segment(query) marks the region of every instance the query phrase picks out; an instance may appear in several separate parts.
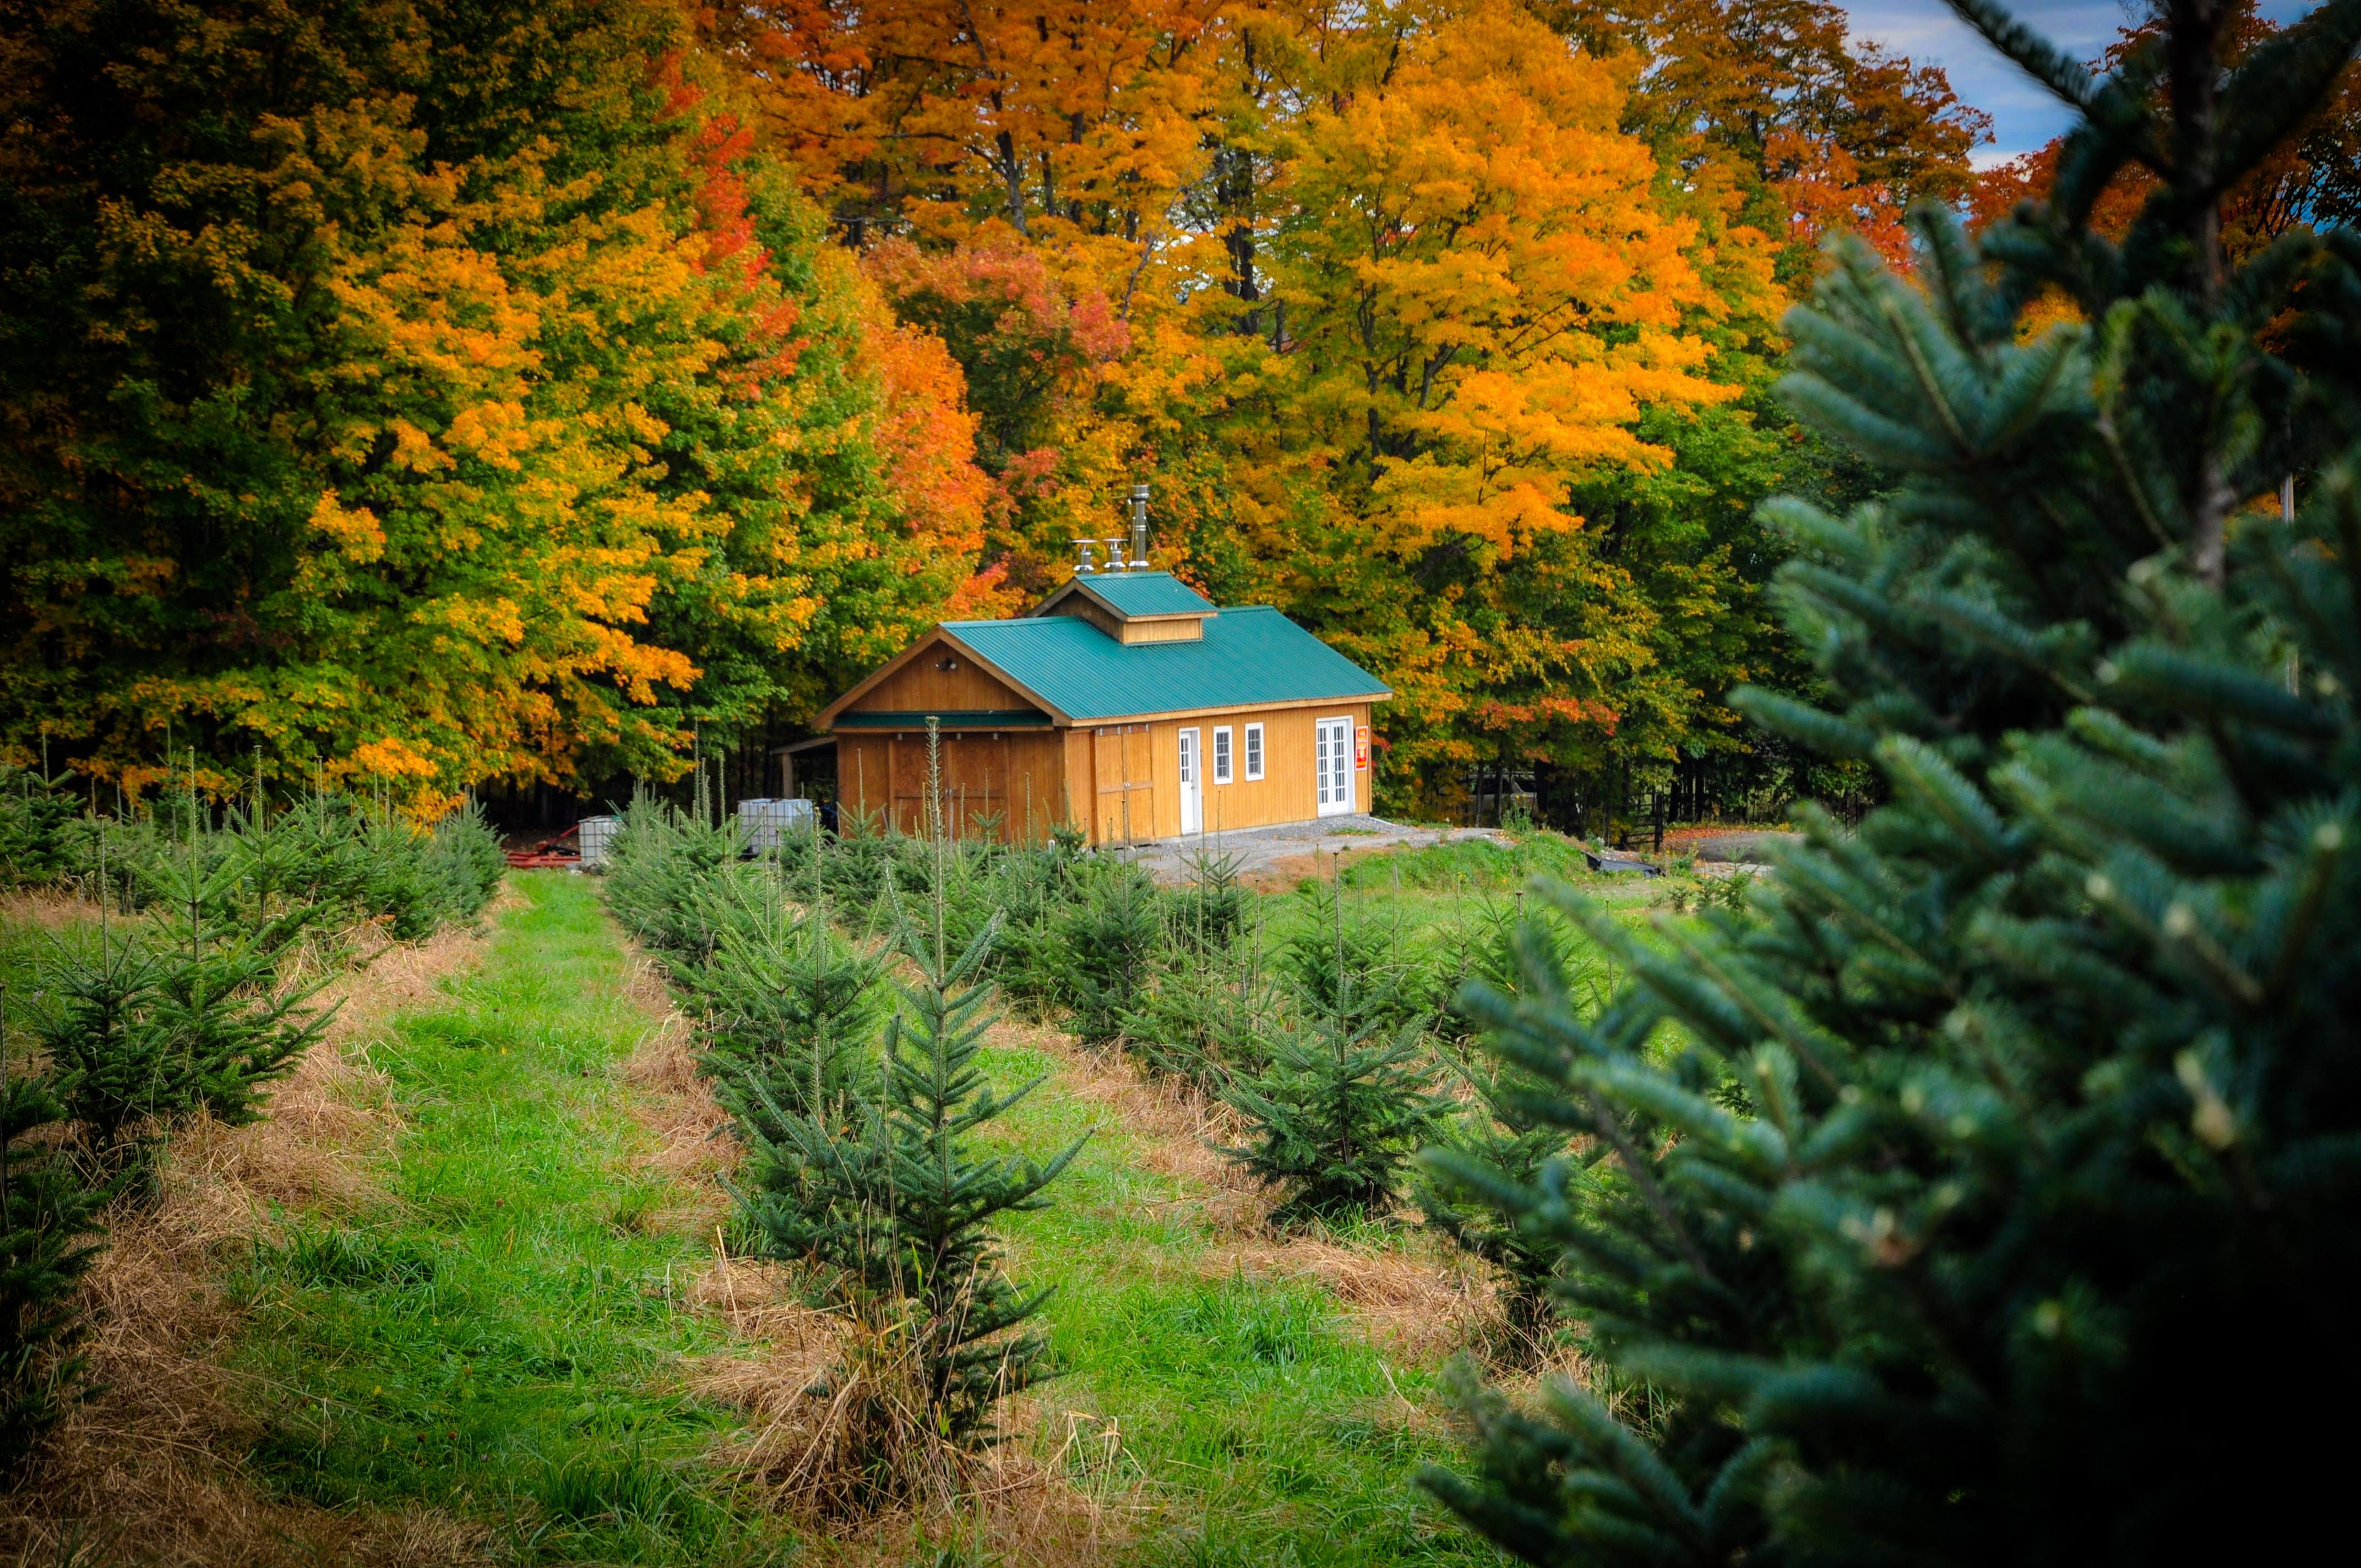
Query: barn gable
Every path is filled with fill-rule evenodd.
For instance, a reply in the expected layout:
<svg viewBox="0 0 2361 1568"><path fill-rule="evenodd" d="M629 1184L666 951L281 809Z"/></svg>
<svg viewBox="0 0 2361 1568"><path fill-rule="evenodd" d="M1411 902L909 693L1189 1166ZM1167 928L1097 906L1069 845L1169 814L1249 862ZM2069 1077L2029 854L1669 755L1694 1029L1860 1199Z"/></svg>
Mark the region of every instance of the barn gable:
<svg viewBox="0 0 2361 1568"><path fill-rule="evenodd" d="M923 729L930 716L944 729L999 729L1048 727L1057 718L1042 703L983 663L939 626L902 654L833 703L819 716L820 726L840 729Z"/></svg>

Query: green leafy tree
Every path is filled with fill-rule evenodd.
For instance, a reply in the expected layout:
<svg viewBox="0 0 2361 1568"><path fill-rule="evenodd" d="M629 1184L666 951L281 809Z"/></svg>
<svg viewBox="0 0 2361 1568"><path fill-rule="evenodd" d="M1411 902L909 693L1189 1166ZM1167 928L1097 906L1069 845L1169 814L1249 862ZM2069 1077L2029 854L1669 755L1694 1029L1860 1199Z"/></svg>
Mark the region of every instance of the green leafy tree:
<svg viewBox="0 0 2361 1568"><path fill-rule="evenodd" d="M1878 769L1894 797L1849 834L1820 815L1742 916L1719 914L1644 943L1566 891L1554 895L1629 968L1632 982L1599 1014L1477 994L1502 1057L1550 1086L1548 1117L1612 1150L1596 1193L1528 1187L1511 1203L1563 1249L1561 1300L1608 1375L1644 1386L1631 1420L1569 1385L1534 1411L1470 1386L1474 1473L1426 1477L1451 1506L1527 1562L1602 1563L2157 1562L2248 1556L2342 1524L2342 1453L2300 1417L2361 1387L2343 1307L2361 1282L2361 240L2296 229L2235 268L2220 247L2220 196L2310 113L2361 40L2361 4L2334 0L2226 71L2222 0L2166 0L2159 27L2097 80L1983 0L1953 0L1987 38L2080 113L2050 193L1970 242L1943 211L1916 214L1917 279L1896 279L1857 245L1839 245L1813 306L1795 315L1794 407L1890 473L1890 495L1840 518L1796 502L1777 509L1799 552L1779 579L1784 610L1828 685L1823 705L1754 695L1744 706L1772 730ZM2135 163L2156 185L2120 243L2091 230L2092 203ZM2027 302L2050 291L2080 319L2021 334Z"/></svg>
<svg viewBox="0 0 2361 1568"><path fill-rule="evenodd" d="M0 752L21 763L49 736L77 772L142 787L162 729L199 749L214 792L232 791L249 760L281 780L314 774L384 781L419 806L487 777L553 783L682 772L690 746L810 712L932 620L965 576L982 532L982 486L953 368L938 343L901 328L715 89L686 8L661 0L549 6L506 0L229 0L201 7L144 0L41 0L10 11L0 52L0 114L15 129L0 178Z"/></svg>

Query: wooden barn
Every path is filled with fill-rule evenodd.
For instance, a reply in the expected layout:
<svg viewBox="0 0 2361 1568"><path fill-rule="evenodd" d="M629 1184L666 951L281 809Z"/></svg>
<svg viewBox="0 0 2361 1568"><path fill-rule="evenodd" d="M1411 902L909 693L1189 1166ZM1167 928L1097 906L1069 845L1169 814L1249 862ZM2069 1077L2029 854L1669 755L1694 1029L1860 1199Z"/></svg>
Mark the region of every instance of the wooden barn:
<svg viewBox="0 0 2361 1568"><path fill-rule="evenodd" d="M1133 569L1079 574L1026 618L942 623L823 711L818 723L835 741L838 795L848 813L889 814L905 831L923 825L928 719L939 722L947 813L961 830L1038 841L1057 823L1072 823L1093 843L1126 842L1279 824L1370 809L1370 706L1391 695L1377 679L1269 607L1217 608L1168 572Z"/></svg>

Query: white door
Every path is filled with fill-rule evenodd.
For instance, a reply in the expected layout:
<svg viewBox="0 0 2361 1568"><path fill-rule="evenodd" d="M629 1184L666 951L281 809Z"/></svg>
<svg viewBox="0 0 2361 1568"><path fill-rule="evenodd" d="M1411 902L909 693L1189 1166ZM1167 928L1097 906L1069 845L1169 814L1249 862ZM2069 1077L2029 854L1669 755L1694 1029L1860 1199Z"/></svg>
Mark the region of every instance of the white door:
<svg viewBox="0 0 2361 1568"><path fill-rule="evenodd" d="M1353 722L1350 718L1317 718L1315 725L1315 774L1319 816L1351 814L1356 808L1353 770Z"/></svg>
<svg viewBox="0 0 2361 1568"><path fill-rule="evenodd" d="M1200 732L1195 727L1179 729L1179 778L1180 830L1184 835L1202 832L1202 804L1200 751Z"/></svg>

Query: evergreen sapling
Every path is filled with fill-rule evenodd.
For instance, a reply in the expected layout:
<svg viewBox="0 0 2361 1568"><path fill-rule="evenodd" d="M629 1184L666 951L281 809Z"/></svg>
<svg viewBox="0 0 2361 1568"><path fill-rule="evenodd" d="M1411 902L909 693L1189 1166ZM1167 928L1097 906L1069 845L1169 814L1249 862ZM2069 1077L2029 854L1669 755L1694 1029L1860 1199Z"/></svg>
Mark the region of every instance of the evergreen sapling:
<svg viewBox="0 0 2361 1568"><path fill-rule="evenodd" d="M1794 314L1793 408L1891 475L1889 494L1841 519L1792 499L1771 510L1796 543L1778 592L1827 688L1823 702L1742 693L1749 717L1797 744L1878 769L1892 795L1852 831L1817 811L1741 915L1662 920L1651 942L1565 888L1550 896L1621 962L1631 981L1600 1012L1479 989L1469 997L1504 1062L1547 1089L1544 1119L1609 1149L1588 1191L1502 1178L1503 1208L1560 1248L1559 1301L1596 1366L1650 1390L1643 1424L1565 1384L1532 1409L1464 1378L1472 1464L1426 1483L1498 1544L1538 1564L2237 1561L2334 1537L2344 1524L2345 1454L2300 1415L2361 1390L2361 1358L2343 1313L2361 1281L2361 238L2345 224L2295 225L2244 259L2223 252L2221 198L2276 154L2352 64L2361 2L2332 0L2225 68L2232 5L2177 0L2098 78L1982 0L1952 0L1968 22L2079 112L2048 194L1970 240L1948 212L1916 212L1917 279L1895 279L1858 242L1839 242L1812 306ZM2119 241L2092 226L2093 205L2134 163L2147 170L2142 212ZM2027 302L2054 289L2076 318L2021 333Z"/></svg>
<svg viewBox="0 0 2361 1568"><path fill-rule="evenodd" d="M1062 951L1060 968L1071 1004L1072 1031L1088 1044L1103 1045L1121 1037L1126 1015L1137 1008L1153 976L1166 943L1163 900L1151 880L1136 866L1111 859L1093 860L1082 883L1082 901L1056 925Z"/></svg>
<svg viewBox="0 0 2361 1568"><path fill-rule="evenodd" d="M101 1251L104 1209L114 1194L110 1185L92 1182L62 1147L65 1113L44 1076L15 1073L6 988L0 983L0 1475L14 1470L75 1400L94 1391L82 1385L88 1365L74 1348L88 1330L77 1299L81 1283Z"/></svg>
<svg viewBox="0 0 2361 1568"><path fill-rule="evenodd" d="M1436 1132L1449 1102L1433 1091L1431 1061L1420 1025L1396 1021L1410 1012L1398 972L1364 967L1347 941L1340 894L1330 905L1330 960L1314 970L1326 981L1320 989L1296 995L1290 1018L1269 1036L1270 1063L1256 1076L1234 1079L1222 1097L1249 1123L1251 1142L1222 1151L1283 1194L1279 1217L1381 1217L1400 1196L1406 1162ZM1292 950L1302 970L1302 950L1312 938L1301 938Z"/></svg>
<svg viewBox="0 0 2361 1568"><path fill-rule="evenodd" d="M844 1107L840 1116L794 1113L774 1101L766 1108L782 1135L756 1138L756 1185L743 1196L747 1220L769 1256L814 1261L834 1272L850 1301L906 1341L922 1387L928 1429L940 1440L965 1444L986 1428L996 1401L1051 1375L1046 1340L1022 1329L1048 1299L1048 1291L1022 1293L1005 1274L990 1223L998 1215L1046 1207L1045 1190L1066 1169L1087 1139L1078 1139L1044 1165L1016 1155L979 1156L970 1138L1038 1088L1039 1079L996 1095L980 1065L981 1045L996 1021L985 970L996 932L993 923L974 934L955 959L950 956L944 899L938 881L928 929L905 931L904 950L917 978L901 987L901 1005L886 1025L879 1098ZM930 731L929 802L938 869L943 853L938 752Z"/></svg>
<svg viewBox="0 0 2361 1568"><path fill-rule="evenodd" d="M741 1121L774 1139L784 1134L774 1109L827 1119L840 1119L847 1102L874 1096L873 1045L885 1003L882 992L887 959L858 951L832 929L821 853L816 846L807 864L811 902L792 924L784 921L774 903L771 920L724 932L709 962L696 972L691 984L707 1021L708 1050L704 1067L717 1079L716 1098Z"/></svg>

